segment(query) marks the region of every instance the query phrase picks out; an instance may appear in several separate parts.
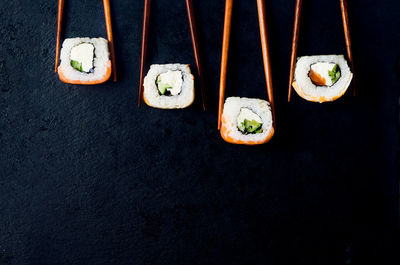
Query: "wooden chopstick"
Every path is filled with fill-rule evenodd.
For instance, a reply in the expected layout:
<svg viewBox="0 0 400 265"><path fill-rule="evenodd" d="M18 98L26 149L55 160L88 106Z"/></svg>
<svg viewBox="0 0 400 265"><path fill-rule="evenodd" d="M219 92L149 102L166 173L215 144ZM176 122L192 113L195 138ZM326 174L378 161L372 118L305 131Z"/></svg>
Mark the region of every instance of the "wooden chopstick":
<svg viewBox="0 0 400 265"><path fill-rule="evenodd" d="M341 9L343 25L345 37L347 54L351 70L354 76L354 65L352 53L352 48L350 35L350 31L348 15L347 0L340 0ZM356 93L355 79L353 77L353 85L352 83L353 90L353 94L355 97Z"/></svg>
<svg viewBox="0 0 400 265"><path fill-rule="evenodd" d="M259 22L261 42L262 47L263 59L265 74L267 89L269 101L271 108L273 117L274 127L276 127L275 118L274 100L273 95L273 89L271 69L270 62L269 47L268 42L267 21L265 8L265 4L264 0L257 0L257 5Z"/></svg>
<svg viewBox="0 0 400 265"><path fill-rule="evenodd" d="M60 47L60 43L62 26L62 22L64 7L64 0L59 0L58 3L58 7L57 26L57 34L56 47L55 66L55 71L57 74L58 69L59 57Z"/></svg>
<svg viewBox="0 0 400 265"><path fill-rule="evenodd" d="M219 100L218 123L218 131L221 126L221 118L223 109L225 94L226 81L227 69L227 65L229 49L229 43L231 26L232 10L233 0L226 0L225 8L224 23L223 42L221 60L221 70L220 81Z"/></svg>
<svg viewBox="0 0 400 265"><path fill-rule="evenodd" d="M291 98L292 90L292 86L294 75L297 57L298 42L299 36L300 26L301 14L302 4L302 0L296 0L295 15L292 44L291 58L290 75L289 79L288 96L288 102L290 102Z"/></svg>
<svg viewBox="0 0 400 265"><path fill-rule="evenodd" d="M112 24L110 6L110 1L108 0L103 0L103 2L105 17L106 26L108 39L109 44L110 52L112 67L113 77L113 81L116 82L117 80L116 64L115 59L115 54L113 37L112 28Z"/></svg>
<svg viewBox="0 0 400 265"><path fill-rule="evenodd" d="M141 106L143 95L143 88L144 72L146 64L146 56L147 44L149 25L150 12L150 8L151 0L144 0L144 11L143 20L142 39L141 56L140 71L139 92L138 103L138 107L142 107Z"/></svg>
<svg viewBox="0 0 400 265"><path fill-rule="evenodd" d="M192 0L186 0L187 14L188 12L189 23L191 34L192 44L194 52L195 59L199 77L200 78L201 90L203 109L205 112L206 108L206 107L205 85L202 70L200 56L198 41L197 32L194 13L193 8L193 4Z"/></svg>

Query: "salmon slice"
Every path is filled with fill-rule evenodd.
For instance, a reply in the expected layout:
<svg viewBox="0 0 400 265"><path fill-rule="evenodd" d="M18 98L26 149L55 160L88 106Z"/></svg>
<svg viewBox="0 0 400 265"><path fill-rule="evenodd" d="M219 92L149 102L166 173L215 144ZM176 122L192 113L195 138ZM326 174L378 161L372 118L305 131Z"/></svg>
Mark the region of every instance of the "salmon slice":
<svg viewBox="0 0 400 265"><path fill-rule="evenodd" d="M313 83L317 85L318 86L326 86L326 79L324 78L319 74L311 69L309 73L309 76Z"/></svg>

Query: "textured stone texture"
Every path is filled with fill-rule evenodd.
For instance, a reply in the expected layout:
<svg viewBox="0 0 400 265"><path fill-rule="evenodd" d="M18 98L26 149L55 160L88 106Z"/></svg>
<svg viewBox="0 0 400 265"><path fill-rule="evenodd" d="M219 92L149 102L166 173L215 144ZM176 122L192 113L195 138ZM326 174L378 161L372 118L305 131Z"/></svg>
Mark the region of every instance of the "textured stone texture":
<svg viewBox="0 0 400 265"><path fill-rule="evenodd" d="M90 264L368 264L397 264L398 212L398 82L399 4L394 1L350 1L350 13L358 80L359 97L346 96L333 104L316 104L305 102L295 95L292 103L286 104L294 1L267 1L270 44L277 113L277 132L271 143L257 147L234 146L223 142L217 130L217 102L224 5L224 0L194 1L207 83L209 111L201 112L199 97L194 106L184 110L166 111L137 106L137 95L143 1L111 0L119 77L118 82L89 87L62 84L53 71L55 48L57 0L0 1L0 264L15 265ZM266 98L255 1L235 1L227 95ZM184 0L153 0L148 63L180 62L194 64ZM345 49L338 1L305 1L299 55L327 53L345 53ZM106 36L101 0L68 0L66 9L64 37ZM320 9L332 11L322 15Z"/></svg>

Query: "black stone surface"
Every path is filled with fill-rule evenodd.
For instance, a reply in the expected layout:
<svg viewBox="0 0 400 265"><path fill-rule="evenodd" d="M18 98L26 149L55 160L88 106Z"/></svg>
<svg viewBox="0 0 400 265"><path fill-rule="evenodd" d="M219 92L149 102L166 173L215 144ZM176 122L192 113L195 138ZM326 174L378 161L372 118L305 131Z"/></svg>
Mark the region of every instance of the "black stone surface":
<svg viewBox="0 0 400 265"><path fill-rule="evenodd" d="M277 132L270 144L254 147L236 146L224 143L217 130L217 104L224 7L224 0L194 1L207 83L209 111L202 113L199 95L194 106L184 110L167 111L137 106L137 102L143 1L111 0L119 82L88 87L62 84L54 73L57 1L43 0L0 1L0 264L18 265L89 264L330 264L398 264L399 190L398 181L399 123L399 1L350 0L349 7L359 96L354 98L349 93L334 103L320 104L305 102L296 95L290 104L286 103L294 6L294 0L267 1L267 9L277 116ZM237 0L234 7L227 95L266 98L256 7L256 1ZM153 0L149 44L148 63L180 62L194 64L184 0ZM304 3L299 55L346 53L338 1L309 0ZM102 3L98 0L69 0L66 6L64 37L106 36Z"/></svg>

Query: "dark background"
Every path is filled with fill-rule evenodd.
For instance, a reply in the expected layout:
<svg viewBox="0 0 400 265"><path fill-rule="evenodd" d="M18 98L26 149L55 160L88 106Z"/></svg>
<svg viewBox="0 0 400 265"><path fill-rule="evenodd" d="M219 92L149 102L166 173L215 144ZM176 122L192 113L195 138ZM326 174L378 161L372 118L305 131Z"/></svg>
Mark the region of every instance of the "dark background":
<svg viewBox="0 0 400 265"><path fill-rule="evenodd" d="M269 144L252 147L230 145L224 142L217 131L217 109L224 8L224 0L194 1L206 79L209 110L203 113L199 94L194 105L184 110L160 110L137 105L143 1L111 0L119 82L93 86L75 86L61 83L54 71L57 0L17 0L0 2L0 264L26 265L85 264L355 264L399 264L399 184L399 133L400 31L399 1L348 1L359 96L353 98L350 91L335 103L317 104L304 101L295 94L290 105L286 101L295 0L266 1L277 117L276 134ZM234 4L227 95L266 98L256 6L256 1L236 0ZM147 64L177 62L194 64L192 49L184 0L153 0ZM339 0L304 0L299 55L328 54L346 54ZM64 37L106 36L102 0L69 0L66 5Z"/></svg>

